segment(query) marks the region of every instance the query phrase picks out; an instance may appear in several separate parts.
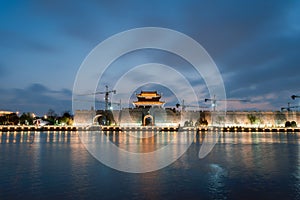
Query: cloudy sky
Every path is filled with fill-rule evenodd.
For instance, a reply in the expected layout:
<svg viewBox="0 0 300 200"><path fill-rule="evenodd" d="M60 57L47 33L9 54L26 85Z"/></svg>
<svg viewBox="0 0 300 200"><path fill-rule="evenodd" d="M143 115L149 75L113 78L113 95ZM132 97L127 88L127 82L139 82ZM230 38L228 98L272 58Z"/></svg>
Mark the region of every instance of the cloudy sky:
<svg viewBox="0 0 300 200"><path fill-rule="evenodd" d="M230 109L249 110L278 110L289 102L293 105L299 105L299 100L293 100L289 97L294 94L300 95L300 1L263 1L259 0L247 1L230 0L224 1L179 1L173 0L167 1L78 1L74 0L70 1L59 0L45 1L41 0L21 1L8 0L0 2L0 81L0 110L8 110L24 112L32 111L41 115L47 112L50 108L59 113L66 110L72 110L71 103L73 86L78 69L89 52L101 42L113 35L126 30L141 27L162 27L172 29L183 33L194 39L204 47L216 64L221 74L225 85L227 99L247 99L252 101L245 103L236 102L228 105ZM119 68L123 65L140 64L154 62L172 65L184 71L187 66L171 56L164 56L164 52L145 52L138 52L133 56L129 55L116 61L108 73L126 73ZM197 96L201 98L209 97L203 86L203 80L190 82L199 88ZM170 96L171 92L165 91L165 100L170 102L167 106L172 106L176 101ZM108 81L99 83L98 90L105 90L104 84L112 84ZM154 89L147 85L138 89Z"/></svg>

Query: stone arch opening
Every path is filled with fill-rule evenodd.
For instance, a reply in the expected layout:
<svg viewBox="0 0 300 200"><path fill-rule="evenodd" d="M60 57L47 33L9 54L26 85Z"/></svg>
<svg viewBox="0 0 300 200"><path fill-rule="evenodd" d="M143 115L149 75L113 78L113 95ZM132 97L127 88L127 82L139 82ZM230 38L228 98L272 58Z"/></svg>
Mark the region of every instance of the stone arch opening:
<svg viewBox="0 0 300 200"><path fill-rule="evenodd" d="M95 125L99 125L99 123L98 119L103 116L101 115L103 114L100 114L96 115L93 119L93 124Z"/></svg>
<svg viewBox="0 0 300 200"><path fill-rule="evenodd" d="M148 114L149 115L144 116L143 122L143 126L153 126L154 124L154 120L153 116Z"/></svg>

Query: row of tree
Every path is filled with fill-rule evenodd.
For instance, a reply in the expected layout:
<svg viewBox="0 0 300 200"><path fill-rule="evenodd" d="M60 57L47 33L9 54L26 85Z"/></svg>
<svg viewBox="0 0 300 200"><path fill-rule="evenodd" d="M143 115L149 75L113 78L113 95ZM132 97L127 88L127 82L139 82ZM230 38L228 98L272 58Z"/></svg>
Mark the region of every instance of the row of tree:
<svg viewBox="0 0 300 200"><path fill-rule="evenodd" d="M297 127L297 125L296 121L293 121L289 122L291 121L286 121L285 126L286 127Z"/></svg>
<svg viewBox="0 0 300 200"><path fill-rule="evenodd" d="M33 125L38 121L36 120L41 119L50 125L72 125L73 123L73 117L68 110L64 112L60 115L56 114L54 110L50 109L49 110L46 115L42 117L38 117L33 114L28 112L24 113L20 116L19 116L15 113L13 113L5 115L0 116L0 125Z"/></svg>

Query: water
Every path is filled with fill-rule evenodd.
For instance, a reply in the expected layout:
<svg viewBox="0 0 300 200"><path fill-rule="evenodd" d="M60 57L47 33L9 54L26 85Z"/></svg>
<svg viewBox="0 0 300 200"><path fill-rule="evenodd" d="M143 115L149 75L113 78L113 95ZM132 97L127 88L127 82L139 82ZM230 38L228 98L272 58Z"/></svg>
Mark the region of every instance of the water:
<svg viewBox="0 0 300 200"><path fill-rule="evenodd" d="M300 133L222 133L219 141L210 154L202 160L198 159L198 153L205 134L198 134L187 152L175 162L167 167L157 171L141 174L131 174L117 171L104 165L91 156L82 143L76 132L39 132L11 133L0 132L0 199L52 199L56 198L71 199L300 199L300 137ZM160 133L162 139L152 141L145 139L137 145L143 145L143 150L157 148L166 143L169 133ZM116 140L119 146L131 143L124 139L124 133L108 135L112 141Z"/></svg>

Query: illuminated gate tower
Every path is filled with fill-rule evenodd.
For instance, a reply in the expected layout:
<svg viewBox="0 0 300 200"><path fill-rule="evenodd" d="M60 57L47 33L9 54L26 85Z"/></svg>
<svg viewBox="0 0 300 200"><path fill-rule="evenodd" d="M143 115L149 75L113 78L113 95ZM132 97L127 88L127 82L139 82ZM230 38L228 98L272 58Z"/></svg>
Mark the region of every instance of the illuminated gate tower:
<svg viewBox="0 0 300 200"><path fill-rule="evenodd" d="M161 107L163 106L165 102L160 101L161 95L159 94L155 91L141 91L141 93L140 94L136 94L138 101L134 101L133 104L134 104L136 108L146 108L157 107Z"/></svg>
<svg viewBox="0 0 300 200"><path fill-rule="evenodd" d="M162 101L160 101L161 95L156 92L158 91L141 91L141 93L140 94L136 94L138 101L134 101L133 103L136 108L139 108L144 110L142 118L143 124L144 125L154 125L154 119L149 110L154 107L158 108L162 108L162 106L166 103Z"/></svg>

